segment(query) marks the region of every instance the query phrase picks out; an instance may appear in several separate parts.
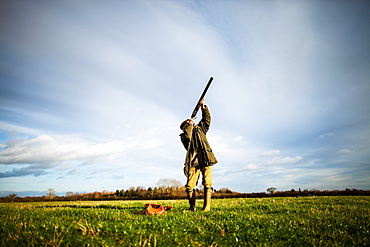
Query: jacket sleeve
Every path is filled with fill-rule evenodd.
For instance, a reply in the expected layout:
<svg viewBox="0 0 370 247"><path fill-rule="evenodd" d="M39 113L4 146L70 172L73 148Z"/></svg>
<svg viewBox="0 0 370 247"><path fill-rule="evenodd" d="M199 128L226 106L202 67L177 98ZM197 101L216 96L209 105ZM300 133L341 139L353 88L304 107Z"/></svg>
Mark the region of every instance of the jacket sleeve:
<svg viewBox="0 0 370 247"><path fill-rule="evenodd" d="M204 108L200 108L202 109L202 118L198 125L202 130L205 133L207 133L210 127L211 121L211 115L209 109L207 105L206 104Z"/></svg>
<svg viewBox="0 0 370 247"><path fill-rule="evenodd" d="M188 150L188 149L192 136L193 125L191 124L189 124L184 130L184 132L180 134L181 141L183 144L186 150Z"/></svg>

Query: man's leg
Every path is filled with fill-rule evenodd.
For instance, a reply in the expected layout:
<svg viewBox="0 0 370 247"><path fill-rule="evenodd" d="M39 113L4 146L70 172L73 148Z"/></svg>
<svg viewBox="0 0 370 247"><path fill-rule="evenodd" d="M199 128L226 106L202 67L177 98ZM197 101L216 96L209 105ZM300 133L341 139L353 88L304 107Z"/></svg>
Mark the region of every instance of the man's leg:
<svg viewBox="0 0 370 247"><path fill-rule="evenodd" d="M193 191L188 191L187 193L189 204L190 206L188 210L190 211L194 211L192 212L196 211L196 194L195 190L191 190Z"/></svg>
<svg viewBox="0 0 370 247"><path fill-rule="evenodd" d="M193 167L190 170L190 174L187 180L187 182L185 186L190 207L188 210L189 211L196 211L196 206L195 208L196 202L196 194L194 188L196 187L198 179L199 179L200 171L200 170Z"/></svg>
<svg viewBox="0 0 370 247"><path fill-rule="evenodd" d="M207 166L202 169L203 180L202 183L204 186L204 202L203 211L207 212L210 211L211 202L212 192L212 186L213 182L212 181L212 166Z"/></svg>

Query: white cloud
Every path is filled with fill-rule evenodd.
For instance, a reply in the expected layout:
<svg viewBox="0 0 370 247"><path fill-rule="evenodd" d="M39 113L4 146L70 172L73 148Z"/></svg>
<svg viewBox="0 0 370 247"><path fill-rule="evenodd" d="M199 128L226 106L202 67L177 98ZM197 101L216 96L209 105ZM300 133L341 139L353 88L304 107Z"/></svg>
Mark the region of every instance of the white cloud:
<svg viewBox="0 0 370 247"><path fill-rule="evenodd" d="M261 166L257 164L249 164L243 167L245 168L242 169L247 170L256 170Z"/></svg>
<svg viewBox="0 0 370 247"><path fill-rule="evenodd" d="M155 139L151 139L147 141L146 141L142 147L142 149L152 149L157 148L161 146L163 142L161 140Z"/></svg>
<svg viewBox="0 0 370 247"><path fill-rule="evenodd" d="M238 142L243 140L243 137L241 136L239 136L235 138L235 142L236 140Z"/></svg>
<svg viewBox="0 0 370 247"><path fill-rule="evenodd" d="M335 135L332 133L326 133L324 134L319 136L319 138L323 138Z"/></svg>
<svg viewBox="0 0 370 247"><path fill-rule="evenodd" d="M304 157L298 156L294 157L278 157L271 160L266 163L269 165L280 165L291 164L300 162L303 158Z"/></svg>
<svg viewBox="0 0 370 247"><path fill-rule="evenodd" d="M354 150L346 149L340 149L342 150L338 150L337 153L340 154L348 154L356 152Z"/></svg>
<svg viewBox="0 0 370 247"><path fill-rule="evenodd" d="M281 151L279 150L268 150L270 151L266 151L262 153L262 156L270 157L271 156L276 156L280 155Z"/></svg>
<svg viewBox="0 0 370 247"><path fill-rule="evenodd" d="M60 135L56 136L42 135L31 139L25 139L11 140L6 146L6 148L0 151L0 163L5 164L47 164L50 166L63 162L76 162L80 163L87 160L93 160L102 156L108 156L113 154L122 153L126 150L125 145L121 142L113 141L115 142L99 143L95 144L87 142L74 135Z"/></svg>

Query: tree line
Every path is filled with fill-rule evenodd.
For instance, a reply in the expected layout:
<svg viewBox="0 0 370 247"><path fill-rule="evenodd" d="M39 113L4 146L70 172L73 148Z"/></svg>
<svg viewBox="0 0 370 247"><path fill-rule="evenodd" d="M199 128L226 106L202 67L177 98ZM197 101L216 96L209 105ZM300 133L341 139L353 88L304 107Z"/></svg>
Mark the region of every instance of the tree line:
<svg viewBox="0 0 370 247"><path fill-rule="evenodd" d="M184 186L176 187L153 187L145 188L140 186L138 187L132 187L126 190L125 189L117 190L113 192L104 191L100 192L84 193L79 193L67 192L65 196L58 196L53 193L54 190L49 189L45 196L33 197L18 197L15 193L4 197L0 197L0 202L29 202L52 201L75 201L120 200L158 200L181 199L186 199L187 197ZM359 190L355 189L335 190L330 191L328 190L298 190L292 189L288 191L277 191L269 188L267 192L241 193L233 191L227 188L223 188L218 190L214 190L212 196L214 199L237 198L253 198L276 197L290 197L313 196L356 196L361 195L370 196L370 190ZM195 188L198 200L199 199L203 198L203 189L199 188Z"/></svg>

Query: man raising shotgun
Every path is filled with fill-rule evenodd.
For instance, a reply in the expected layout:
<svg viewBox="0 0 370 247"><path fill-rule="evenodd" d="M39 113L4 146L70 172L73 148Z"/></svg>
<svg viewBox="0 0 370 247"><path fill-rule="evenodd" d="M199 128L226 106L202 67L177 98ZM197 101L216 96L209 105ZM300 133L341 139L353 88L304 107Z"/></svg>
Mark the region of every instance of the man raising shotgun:
<svg viewBox="0 0 370 247"><path fill-rule="evenodd" d="M196 211L196 195L194 190L197 185L200 174L202 174L202 183L204 187L204 202L203 211L210 211L210 207L212 192L212 166L218 162L213 153L208 142L206 135L210 127L211 120L211 116L207 105L205 105L205 100L201 99L198 104L198 109L200 108L202 112L202 118L196 126L194 122L195 117L186 120L181 123L180 129L184 132L180 134L181 140L186 150L187 150L184 167L184 173L187 178L186 186L186 190L190 206L190 207L187 211Z"/></svg>

